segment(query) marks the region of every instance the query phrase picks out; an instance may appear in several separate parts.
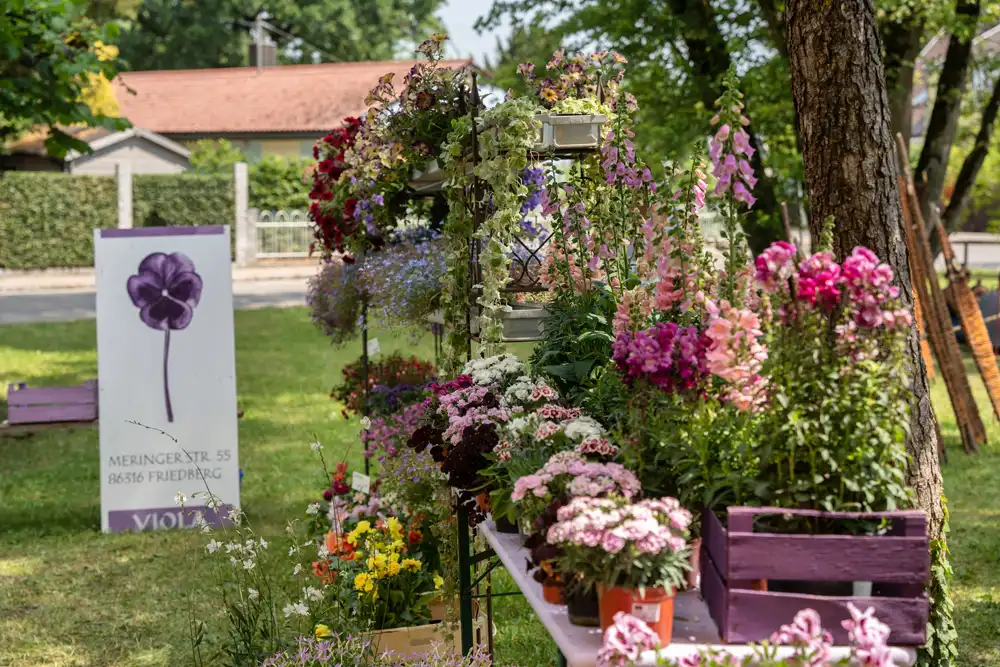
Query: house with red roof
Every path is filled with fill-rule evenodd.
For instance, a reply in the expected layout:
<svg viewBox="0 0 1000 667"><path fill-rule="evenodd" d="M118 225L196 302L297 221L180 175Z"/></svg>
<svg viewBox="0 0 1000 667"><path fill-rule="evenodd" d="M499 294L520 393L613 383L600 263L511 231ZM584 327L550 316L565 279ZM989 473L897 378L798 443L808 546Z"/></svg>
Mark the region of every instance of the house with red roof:
<svg viewBox="0 0 1000 667"><path fill-rule="evenodd" d="M418 60L379 62L349 62L278 66L122 72L116 79L114 87L121 115L141 131L141 146L160 152L170 145L175 156L187 158L175 149L184 149L201 139L226 139L249 156L252 161L266 155L311 157L313 144L348 116L358 116L366 112L365 98L381 76L391 71L399 84ZM8 145L8 155L3 157L6 168L61 170L72 171L73 153L64 162L44 157L44 147L36 136ZM470 59L441 61L442 67L457 68L473 65ZM109 149L105 162L133 158ZM100 131L87 131L78 136L86 140L105 137ZM143 158L133 167L134 173L143 173L144 165L156 161ZM130 135L130 143L122 140L107 146L136 146Z"/></svg>

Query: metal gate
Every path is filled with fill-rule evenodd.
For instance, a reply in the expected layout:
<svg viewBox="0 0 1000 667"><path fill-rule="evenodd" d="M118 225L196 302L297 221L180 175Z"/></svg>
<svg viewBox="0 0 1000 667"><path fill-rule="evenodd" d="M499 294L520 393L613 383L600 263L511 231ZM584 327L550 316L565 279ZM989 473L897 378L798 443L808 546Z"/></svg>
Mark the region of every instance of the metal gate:
<svg viewBox="0 0 1000 667"><path fill-rule="evenodd" d="M254 221L253 225L255 233L255 255L256 259L301 258L308 257L310 245L313 241L313 224L306 211L298 210L259 211L251 210L250 214Z"/></svg>

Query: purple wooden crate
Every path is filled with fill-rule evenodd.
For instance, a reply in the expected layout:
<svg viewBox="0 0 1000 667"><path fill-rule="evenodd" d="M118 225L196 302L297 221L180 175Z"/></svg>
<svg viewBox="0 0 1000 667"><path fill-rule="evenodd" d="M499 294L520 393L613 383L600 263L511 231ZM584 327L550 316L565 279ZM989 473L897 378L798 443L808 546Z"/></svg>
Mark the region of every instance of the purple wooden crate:
<svg viewBox="0 0 1000 667"><path fill-rule="evenodd" d="M846 606L850 601L860 608L874 607L876 616L891 627L890 645L917 646L925 644L929 605L924 587L930 576L929 542L924 512L918 510L875 513L841 513L773 508L729 507L728 530L710 510L702 514L701 588L703 597L725 643L743 643L764 640L781 626L790 622L798 611L807 607L816 610L837 643L847 643L847 634L840 623L851 616ZM760 515L788 515L837 519L888 519L892 524L887 536L822 535L754 533L753 519ZM870 581L875 583L872 597L833 597L753 590L753 583L768 579L810 581Z"/></svg>
<svg viewBox="0 0 1000 667"><path fill-rule="evenodd" d="M13 384L8 385L8 424L15 424L93 421L98 418L98 395L97 380L88 380L80 387L60 387L28 388L25 383Z"/></svg>

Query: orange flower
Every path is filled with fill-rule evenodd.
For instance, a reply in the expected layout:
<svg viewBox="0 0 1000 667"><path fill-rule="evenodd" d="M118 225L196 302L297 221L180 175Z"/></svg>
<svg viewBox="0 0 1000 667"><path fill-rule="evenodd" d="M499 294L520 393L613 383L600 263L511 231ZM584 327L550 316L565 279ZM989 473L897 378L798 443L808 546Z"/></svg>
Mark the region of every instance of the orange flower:
<svg viewBox="0 0 1000 667"><path fill-rule="evenodd" d="M422 534L416 530L411 530L408 536L408 540L411 545L419 545L422 541Z"/></svg>
<svg viewBox="0 0 1000 667"><path fill-rule="evenodd" d="M314 575L324 584L332 584L336 578L337 572L330 569L328 562L324 560L322 561L316 561L312 563L313 571Z"/></svg>

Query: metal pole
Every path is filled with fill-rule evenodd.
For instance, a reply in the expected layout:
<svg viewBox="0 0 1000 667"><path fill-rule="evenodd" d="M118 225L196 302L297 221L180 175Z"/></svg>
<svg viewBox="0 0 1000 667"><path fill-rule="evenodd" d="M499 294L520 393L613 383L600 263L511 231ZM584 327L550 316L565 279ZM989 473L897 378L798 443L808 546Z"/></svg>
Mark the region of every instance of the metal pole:
<svg viewBox="0 0 1000 667"><path fill-rule="evenodd" d="M460 503L457 514L459 562L460 625L462 650L462 655L468 655L473 647L473 623L471 569L470 534L468 509L464 503Z"/></svg>
<svg viewBox="0 0 1000 667"><path fill-rule="evenodd" d="M362 405L362 414L365 418L369 417L369 366L368 343L368 322L367 318L368 308L367 298L365 295L362 299L361 328L362 326L362 372L363 386ZM364 459L364 465L365 475L370 475L370 461L366 451Z"/></svg>
<svg viewBox="0 0 1000 667"><path fill-rule="evenodd" d="M255 53L257 70L258 74L262 72L263 68L263 37L264 31L262 14L258 13L255 18L254 22L255 38Z"/></svg>

